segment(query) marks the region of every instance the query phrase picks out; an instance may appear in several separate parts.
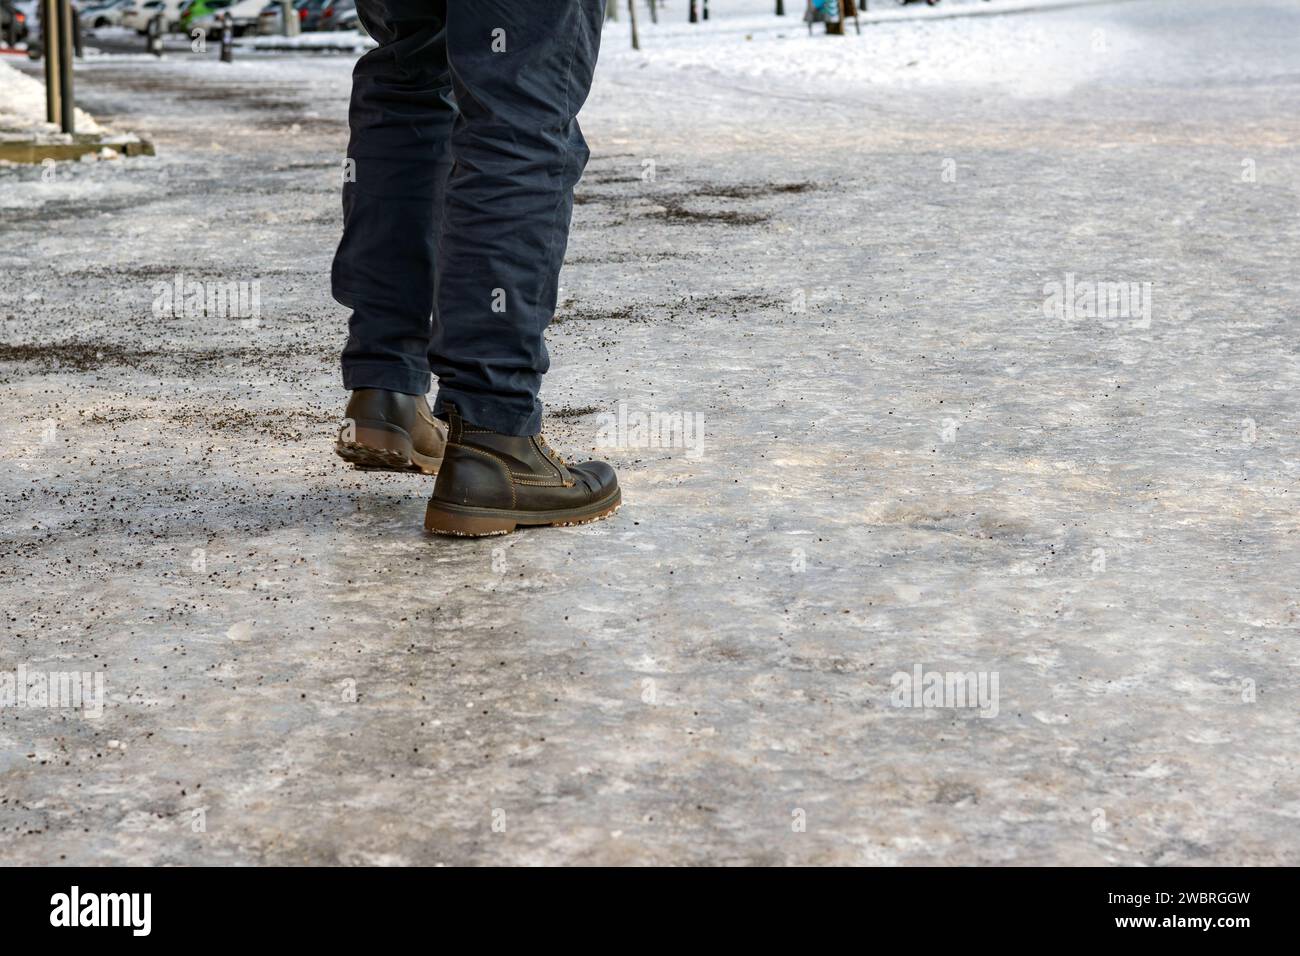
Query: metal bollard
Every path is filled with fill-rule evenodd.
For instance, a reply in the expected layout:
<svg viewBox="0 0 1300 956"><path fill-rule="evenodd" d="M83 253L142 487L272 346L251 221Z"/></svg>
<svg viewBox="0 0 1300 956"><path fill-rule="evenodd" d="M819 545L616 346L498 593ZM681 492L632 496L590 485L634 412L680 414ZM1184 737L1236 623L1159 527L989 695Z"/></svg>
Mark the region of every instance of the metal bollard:
<svg viewBox="0 0 1300 956"><path fill-rule="evenodd" d="M162 13L154 15L146 24L146 51L160 57L163 53L162 42Z"/></svg>
<svg viewBox="0 0 1300 956"><path fill-rule="evenodd" d="M57 22L58 32L48 45L52 48L57 44L60 52L59 64L60 74L60 115L62 131L67 134L75 134L75 103L73 73L73 21L71 0L56 0L58 8Z"/></svg>
<svg viewBox="0 0 1300 956"><path fill-rule="evenodd" d="M58 33L57 0L41 0L40 12L41 42L45 60L46 110L48 123L61 125L61 109L62 101L59 84L61 76L60 61L61 50L57 41Z"/></svg>
<svg viewBox="0 0 1300 956"><path fill-rule="evenodd" d="M233 29L231 16L227 11L222 18L220 57L221 62L229 63L233 61Z"/></svg>
<svg viewBox="0 0 1300 956"><path fill-rule="evenodd" d="M301 24L298 11L294 9L291 0L280 0L280 4L282 19L282 35L288 37L299 36L301 32Z"/></svg>

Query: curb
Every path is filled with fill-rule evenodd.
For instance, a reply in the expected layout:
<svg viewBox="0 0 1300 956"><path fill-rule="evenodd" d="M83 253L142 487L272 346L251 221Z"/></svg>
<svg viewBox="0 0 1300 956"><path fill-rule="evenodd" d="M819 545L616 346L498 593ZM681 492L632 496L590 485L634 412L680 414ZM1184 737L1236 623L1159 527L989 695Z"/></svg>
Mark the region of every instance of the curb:
<svg viewBox="0 0 1300 956"><path fill-rule="evenodd" d="M106 147L126 156L156 156L153 144L143 140L119 141L110 136L106 137L86 135L74 137L73 142L43 142L36 140L0 140L0 160L19 163L39 164L46 160L74 160L89 153L96 153Z"/></svg>

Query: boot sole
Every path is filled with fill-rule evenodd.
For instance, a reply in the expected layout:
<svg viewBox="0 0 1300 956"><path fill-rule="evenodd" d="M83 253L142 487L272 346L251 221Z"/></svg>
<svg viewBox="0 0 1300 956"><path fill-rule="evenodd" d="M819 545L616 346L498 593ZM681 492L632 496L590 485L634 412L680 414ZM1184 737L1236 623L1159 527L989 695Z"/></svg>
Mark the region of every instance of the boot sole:
<svg viewBox="0 0 1300 956"><path fill-rule="evenodd" d="M336 454L359 470L407 473L419 473L432 476L437 474L443 459L430 457L415 451L409 434L395 426L357 421L352 426L352 434L344 438L349 429L347 425L341 428L335 446Z"/></svg>
<svg viewBox="0 0 1300 956"><path fill-rule="evenodd" d="M430 501L426 509L425 528L432 533L468 537L482 537L512 533L517 527L564 526L575 526L603 519L615 513L621 505L621 489L616 489L613 494L600 501L579 508L540 512L478 508Z"/></svg>

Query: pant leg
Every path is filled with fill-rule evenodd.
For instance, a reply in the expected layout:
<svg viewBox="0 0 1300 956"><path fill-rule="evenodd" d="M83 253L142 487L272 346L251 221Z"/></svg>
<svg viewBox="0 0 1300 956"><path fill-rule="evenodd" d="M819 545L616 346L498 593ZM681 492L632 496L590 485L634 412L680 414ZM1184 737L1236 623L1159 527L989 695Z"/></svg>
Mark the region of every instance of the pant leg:
<svg viewBox="0 0 1300 956"><path fill-rule="evenodd" d="M354 163L355 182L345 180L343 190L344 232L332 267L332 289L335 300L353 309L342 360L344 386L349 389L376 388L421 395L429 391L430 373L427 356L434 299L435 253L446 181L450 166L449 143L455 112L446 52L446 0L358 0L358 14L380 46L361 57L354 69L348 156Z"/></svg>
<svg viewBox="0 0 1300 956"><path fill-rule="evenodd" d="M507 434L534 435L541 425L540 384L549 364L543 334L554 313L559 272L566 248L574 188L589 154L575 118L588 93L598 52L605 0L449 0L448 54L458 115L451 137L454 163L447 189L436 279L436 316L428 361L440 380L436 408L453 401L467 420Z"/></svg>

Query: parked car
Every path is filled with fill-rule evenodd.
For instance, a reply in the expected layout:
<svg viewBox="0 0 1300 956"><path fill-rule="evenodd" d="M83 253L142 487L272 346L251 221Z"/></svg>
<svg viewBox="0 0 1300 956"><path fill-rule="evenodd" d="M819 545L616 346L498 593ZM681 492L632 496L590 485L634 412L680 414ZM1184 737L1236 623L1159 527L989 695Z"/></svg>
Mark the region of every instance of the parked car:
<svg viewBox="0 0 1300 956"><path fill-rule="evenodd" d="M131 4L134 0L99 0L82 7L80 11L80 17L83 28L99 29L122 26L126 7Z"/></svg>
<svg viewBox="0 0 1300 956"><path fill-rule="evenodd" d="M355 6L355 0L352 0L354 4L350 10L345 10L339 14L335 23L333 29L340 30L357 31L368 34L359 16L359 13Z"/></svg>
<svg viewBox="0 0 1300 956"><path fill-rule="evenodd" d="M328 0L308 0L304 7L302 19L302 29L305 31L312 31L317 30L321 11Z"/></svg>
<svg viewBox="0 0 1300 956"><path fill-rule="evenodd" d="M315 29L319 31L332 31L346 28L339 25L344 15L350 14L355 15L355 0L326 0L320 10Z"/></svg>
<svg viewBox="0 0 1300 956"><path fill-rule="evenodd" d="M198 28L205 29L210 37L217 37L222 30L227 14L230 18L233 36L239 36L256 31L260 14L266 0L237 0L218 4L220 0L202 0L211 12L191 17L187 29L191 31Z"/></svg>
<svg viewBox="0 0 1300 956"><path fill-rule="evenodd" d="M258 33L265 35L278 35L283 33L281 12L283 7L278 0L274 0L264 6L258 18ZM301 25L306 15L306 8L309 0L294 0L293 7Z"/></svg>
<svg viewBox="0 0 1300 956"><path fill-rule="evenodd" d="M198 28L202 28L210 36L219 35L219 26L214 27L215 18L214 14L222 13L234 5L235 0L189 0L181 7L179 19L181 31L187 34ZM201 24L197 21L208 21Z"/></svg>
<svg viewBox="0 0 1300 956"><path fill-rule="evenodd" d="M29 34L27 13L11 0L0 0L0 41L17 43L25 41Z"/></svg>
<svg viewBox="0 0 1300 956"><path fill-rule="evenodd" d="M14 12L15 20L18 25L23 28L24 38L29 48L29 57L33 48L39 49L41 27L40 18L40 0L9 0L9 5Z"/></svg>
<svg viewBox="0 0 1300 956"><path fill-rule="evenodd" d="M162 14L164 32L176 29L180 21L180 12L185 0L129 0L123 9L122 26L133 30L142 35L147 33L149 21L157 14Z"/></svg>

